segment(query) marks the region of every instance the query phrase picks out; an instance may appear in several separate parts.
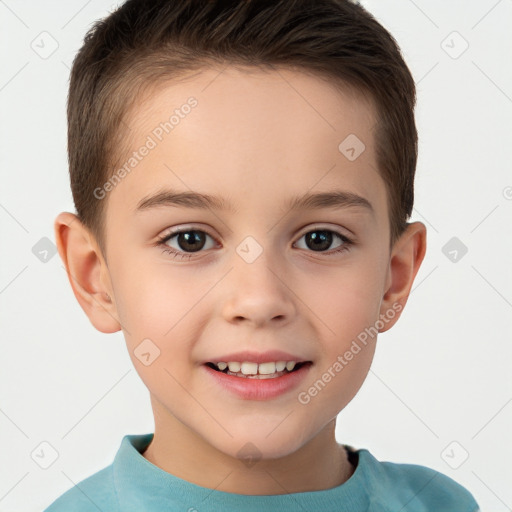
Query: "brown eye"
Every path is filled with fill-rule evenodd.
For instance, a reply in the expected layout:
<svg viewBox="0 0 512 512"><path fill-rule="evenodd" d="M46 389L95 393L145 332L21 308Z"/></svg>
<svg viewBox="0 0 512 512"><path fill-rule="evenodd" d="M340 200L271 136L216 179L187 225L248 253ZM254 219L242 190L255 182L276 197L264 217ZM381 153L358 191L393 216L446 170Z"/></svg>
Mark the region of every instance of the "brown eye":
<svg viewBox="0 0 512 512"><path fill-rule="evenodd" d="M185 232L181 232L176 235L176 240L178 245L180 249L185 251L196 252L200 250L204 247L205 243L205 233L198 231L187 231Z"/></svg>
<svg viewBox="0 0 512 512"><path fill-rule="evenodd" d="M162 239L159 243L159 245L163 246L167 251L177 255L183 255L195 253L205 249L213 248L215 246L215 242L211 236L201 230L189 229L184 229L169 234ZM211 240L210 245L208 245L208 240Z"/></svg>
<svg viewBox="0 0 512 512"><path fill-rule="evenodd" d="M344 246L348 246L351 242L348 238L334 231L325 229L317 229L308 232L302 236L300 240L304 237L305 245L307 247L298 247L309 249L315 252L325 252L329 250L337 249ZM335 239L342 241L337 246L331 247Z"/></svg>
<svg viewBox="0 0 512 512"><path fill-rule="evenodd" d="M313 231L306 234L305 237L306 246L311 249L315 251L319 251L328 250L332 242L333 237L331 232L327 231Z"/></svg>

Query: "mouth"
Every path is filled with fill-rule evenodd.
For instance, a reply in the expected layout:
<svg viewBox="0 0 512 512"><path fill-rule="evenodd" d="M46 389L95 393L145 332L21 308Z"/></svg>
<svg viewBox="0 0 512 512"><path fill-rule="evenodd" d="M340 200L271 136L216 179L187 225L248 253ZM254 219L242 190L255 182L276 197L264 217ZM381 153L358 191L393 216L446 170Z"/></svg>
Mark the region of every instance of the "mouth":
<svg viewBox="0 0 512 512"><path fill-rule="evenodd" d="M290 353L279 350L269 350L264 352L246 351L220 355L211 359L204 360L201 366L207 379L208 385L217 396L217 392L226 392L237 399L248 400L266 400L277 399L284 400L293 397L292 392L302 385L310 372L310 368L314 365L313 360L307 360L297 354Z"/></svg>
<svg viewBox="0 0 512 512"><path fill-rule="evenodd" d="M217 372L240 378L261 380L276 379L298 371L305 366L309 366L313 363L310 361L289 361L283 360L281 361L271 361L256 363L258 362L243 361L239 362L235 361L226 362L222 361L205 363L206 366Z"/></svg>

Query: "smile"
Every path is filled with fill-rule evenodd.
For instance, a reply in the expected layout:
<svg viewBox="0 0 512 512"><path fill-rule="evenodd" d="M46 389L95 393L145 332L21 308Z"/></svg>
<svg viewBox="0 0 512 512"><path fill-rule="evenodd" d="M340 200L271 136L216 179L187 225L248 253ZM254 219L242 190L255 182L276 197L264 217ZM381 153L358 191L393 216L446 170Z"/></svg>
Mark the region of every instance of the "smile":
<svg viewBox="0 0 512 512"><path fill-rule="evenodd" d="M247 361L214 361L207 362L202 365L215 388L221 389L243 400L269 400L291 392L295 389L304 381L313 363L309 361L282 360L270 361L259 358L261 362Z"/></svg>
<svg viewBox="0 0 512 512"><path fill-rule="evenodd" d="M297 370L308 362L282 361L257 363L253 362L232 362L210 362L206 364L211 368L227 375L243 378L256 379L272 379L277 378Z"/></svg>

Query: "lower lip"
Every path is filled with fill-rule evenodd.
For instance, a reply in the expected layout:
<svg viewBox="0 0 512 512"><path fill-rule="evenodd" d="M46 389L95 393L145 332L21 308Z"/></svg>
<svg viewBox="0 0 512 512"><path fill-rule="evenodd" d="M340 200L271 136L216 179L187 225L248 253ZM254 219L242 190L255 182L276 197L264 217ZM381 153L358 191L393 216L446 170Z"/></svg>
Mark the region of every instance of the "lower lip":
<svg viewBox="0 0 512 512"><path fill-rule="evenodd" d="M226 374L215 370L204 364L203 367L216 382L225 389L243 399L248 400L268 400L279 396L291 391L298 386L305 377L309 371L311 364L305 364L297 370L283 375L279 377L268 379L262 379L238 377Z"/></svg>

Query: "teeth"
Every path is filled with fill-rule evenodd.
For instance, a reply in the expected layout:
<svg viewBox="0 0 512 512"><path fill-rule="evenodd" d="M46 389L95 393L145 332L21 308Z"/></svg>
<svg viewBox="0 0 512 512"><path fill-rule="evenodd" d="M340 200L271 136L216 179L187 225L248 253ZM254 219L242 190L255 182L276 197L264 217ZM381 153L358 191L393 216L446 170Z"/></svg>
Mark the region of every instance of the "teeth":
<svg viewBox="0 0 512 512"><path fill-rule="evenodd" d="M241 365L241 373L245 375L254 375L258 374L258 365L257 363L243 362ZM230 367L230 371L232 371L231 369Z"/></svg>
<svg viewBox="0 0 512 512"><path fill-rule="evenodd" d="M276 363L272 362L266 362L268 363L263 363L259 364L258 369L258 373L262 375L268 375L272 374L276 372Z"/></svg>
<svg viewBox="0 0 512 512"><path fill-rule="evenodd" d="M258 363L243 361L245 362L222 362L214 363L220 371L229 370L229 372L234 374L239 373L245 376L251 376L255 375L270 376L274 374L282 372L286 369L290 372L294 369L297 363L294 361L283 361Z"/></svg>
<svg viewBox="0 0 512 512"><path fill-rule="evenodd" d="M277 362L276 363L276 371L283 371L285 369L286 365L286 361L279 361Z"/></svg>
<svg viewBox="0 0 512 512"><path fill-rule="evenodd" d="M238 362L228 362L229 371L236 373L240 371L241 367L241 364Z"/></svg>
<svg viewBox="0 0 512 512"><path fill-rule="evenodd" d="M296 364L294 361L290 361L286 363L286 368L288 371L292 371L294 368Z"/></svg>

